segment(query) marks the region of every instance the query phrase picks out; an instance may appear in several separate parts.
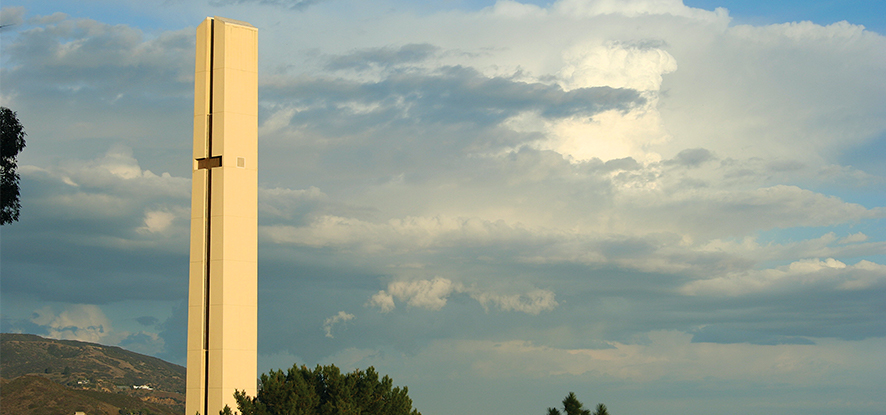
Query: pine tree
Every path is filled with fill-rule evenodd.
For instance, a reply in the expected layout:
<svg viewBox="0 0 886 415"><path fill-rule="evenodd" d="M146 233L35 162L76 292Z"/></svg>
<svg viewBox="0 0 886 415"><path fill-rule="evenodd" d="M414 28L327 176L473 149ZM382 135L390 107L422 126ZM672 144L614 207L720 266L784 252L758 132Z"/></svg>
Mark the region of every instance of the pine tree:
<svg viewBox="0 0 886 415"><path fill-rule="evenodd" d="M577 398L574 392L570 392L564 399L562 402L565 414L566 415L591 415L590 410L584 409L583 405ZM548 415L561 415L560 411L555 408L548 408Z"/></svg>

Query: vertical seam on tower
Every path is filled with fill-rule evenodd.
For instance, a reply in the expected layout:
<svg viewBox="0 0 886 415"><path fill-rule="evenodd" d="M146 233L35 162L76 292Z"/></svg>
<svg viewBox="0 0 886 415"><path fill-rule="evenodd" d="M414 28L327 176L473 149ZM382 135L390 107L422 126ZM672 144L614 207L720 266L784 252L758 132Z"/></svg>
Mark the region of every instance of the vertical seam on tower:
<svg viewBox="0 0 886 415"><path fill-rule="evenodd" d="M204 284L205 289L204 296L204 345L204 377L203 382L204 388L204 415L209 415L209 365L210 301L211 240L211 215L212 169L207 167L207 176L205 209L206 225ZM214 61L215 40L214 17L210 21L210 56L208 106L206 157L212 157L213 119Z"/></svg>

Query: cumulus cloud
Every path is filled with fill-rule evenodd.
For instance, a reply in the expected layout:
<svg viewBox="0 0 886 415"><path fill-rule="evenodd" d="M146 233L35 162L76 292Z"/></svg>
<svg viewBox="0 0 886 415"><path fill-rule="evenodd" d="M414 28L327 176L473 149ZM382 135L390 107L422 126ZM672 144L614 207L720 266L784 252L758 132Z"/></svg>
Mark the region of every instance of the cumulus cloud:
<svg viewBox="0 0 886 415"><path fill-rule="evenodd" d="M379 292L373 295L367 303L367 306L375 307L379 308L381 312L386 313L392 311L396 307L394 302L393 295L384 290L380 290Z"/></svg>
<svg viewBox="0 0 886 415"><path fill-rule="evenodd" d="M681 294L693 295L736 296L769 292L780 292L812 287L834 290L861 290L886 283L886 266L863 260L852 266L831 258L823 260L813 259L797 261L785 266L771 269L748 271L705 280L694 281L681 288Z"/></svg>
<svg viewBox="0 0 886 415"><path fill-rule="evenodd" d="M451 294L464 291L464 287L460 284L456 283L444 278L435 277L433 280L401 281L394 282L388 285L388 290L392 296L405 301L410 306L435 310L441 309L446 303L447 299Z"/></svg>
<svg viewBox="0 0 886 415"><path fill-rule="evenodd" d="M525 293L517 294L503 294L480 289L476 286L468 286L439 276L429 280L394 281L388 284L387 290L382 290L372 296L366 305L370 307L376 307L383 313L391 312L395 307L394 299L404 302L409 306L434 310L441 310L452 295L465 293L478 302L488 311L488 306L492 304L502 311L515 311L533 315L537 315L543 311L549 311L555 308L558 304L552 291L540 289L535 289Z"/></svg>
<svg viewBox="0 0 886 415"><path fill-rule="evenodd" d="M472 293L471 296L479 302L486 308L488 303L495 304L500 309L504 311L518 311L533 315L537 315L543 311L548 311L552 310L558 306L554 292L547 290L534 290L523 294L505 295L481 292L477 293Z"/></svg>
<svg viewBox="0 0 886 415"><path fill-rule="evenodd" d="M26 12L26 8L19 6L14 7L4 7L0 13L0 26L8 26L22 24L24 21L24 16Z"/></svg>
<svg viewBox="0 0 886 415"><path fill-rule="evenodd" d="M412 250L442 245L447 246L461 242L476 244L488 244L498 240L511 238L521 234L522 230L510 226L502 222L491 222L476 218L430 217L409 217L401 219L392 219L385 223L376 223L353 218L329 216L321 216L305 227L280 226L262 227L261 232L277 243L288 243L311 246L359 246L370 252L376 252L380 250Z"/></svg>
<svg viewBox="0 0 886 415"><path fill-rule="evenodd" d="M98 187L110 187L117 191L119 187L130 187L134 191L148 191L153 195L185 197L190 195L189 178L175 177L167 172L156 174L150 170L142 168L139 162L134 156L132 148L124 145L115 145L106 151L104 155L88 161L70 160L59 166L60 173L69 180L71 185L77 186Z"/></svg>
<svg viewBox="0 0 886 415"><path fill-rule="evenodd" d="M353 69L362 71L370 69L374 66L383 67L390 67L421 62L433 56L440 48L428 43L420 44L408 44L396 48L391 46L379 48L369 48L355 51L349 54L332 56L327 62L326 67L331 70Z"/></svg>
<svg viewBox="0 0 886 415"><path fill-rule="evenodd" d="M87 161L71 159L60 165L48 168L26 165L21 168L23 179L33 183L35 202L49 202L57 208L63 209L66 215L84 218L94 217L117 218L124 220L139 218L140 226L134 226L130 229L141 235L162 234L169 230L175 231L172 235L181 236L182 229L178 227L173 228L174 223L180 225L187 221L190 201L190 182L189 178L175 177L166 172L159 175L142 168L129 147L115 145L102 156Z"/></svg>
<svg viewBox="0 0 886 415"><path fill-rule="evenodd" d="M553 7L559 13L576 15L593 16L616 14L631 17L647 15L670 15L690 18L694 20L709 21L724 20L728 21L728 15L726 9L718 8L713 12L685 6L682 0L633 0L625 1L603 0L596 1L578 0L560 0Z"/></svg>
<svg viewBox="0 0 886 415"><path fill-rule="evenodd" d="M209 3L214 6L225 6L237 4L243 4L256 3L262 5L279 6L294 10L302 10L308 7L322 2L327 0L211 0Z"/></svg>
<svg viewBox="0 0 886 415"><path fill-rule="evenodd" d="M325 114L332 106L337 112L348 113L356 117L355 121L373 122L368 116L400 119L404 118L429 123L473 123L479 126L495 125L510 117L523 113L535 113L547 120L577 116L590 116L608 110L626 111L647 101L635 90L605 86L582 87L566 90L557 85L524 81L504 76L488 76L471 67L455 65L424 69L418 68L411 71L398 71L379 81L368 81L321 77L278 79L267 93L267 98L300 107L298 120Z"/></svg>
<svg viewBox="0 0 886 415"><path fill-rule="evenodd" d="M868 236L861 232L859 232L850 235L840 239L837 243L844 244L849 244L854 243L863 242L868 240Z"/></svg>
<svg viewBox="0 0 886 415"><path fill-rule="evenodd" d="M411 306L433 310L439 310L446 305L448 298L451 294L464 291L464 287L460 284L454 283L450 280L444 278L436 277L431 280L401 281L392 282L388 284L387 295L392 298L395 297ZM381 292L372 298L380 302L371 304L381 307L383 311L387 311L385 308L390 304Z"/></svg>
<svg viewBox="0 0 886 415"><path fill-rule="evenodd" d="M861 80L867 71L882 72L883 47L886 39L875 33L865 32L863 27L841 22L823 26L807 22L762 26L740 25L720 28L708 27L724 41L697 45L692 51L682 48L686 53L672 52L680 59L697 61L702 56L707 56L705 64L680 65L680 69L668 75L664 85L672 92L662 108L666 128L685 146L707 148L720 156L741 157L775 157L815 163L832 160L848 146L858 145L884 129L883 123L867 118L881 116L883 109L873 90L882 91L886 84L875 80L873 84ZM824 103L855 98L859 106L852 110L833 109ZM868 55L857 65L845 66L846 59L857 53ZM837 118L856 120L849 124L822 122ZM676 153L677 148L665 145L671 151ZM846 137L849 141L835 138Z"/></svg>
<svg viewBox="0 0 886 415"><path fill-rule="evenodd" d="M194 40L192 28L146 34L134 27L71 17L60 13L45 18L29 18L27 26L8 39L4 36L4 66L2 74L4 105L16 109L30 137L41 137L28 142L30 164L44 167L69 159L88 159L110 147L135 149L140 158L149 160L150 170L185 175L190 166L172 154L186 154L193 118L187 115L192 105ZM134 172L115 169L113 174L129 174Z"/></svg>
<svg viewBox="0 0 886 415"><path fill-rule="evenodd" d="M593 44L575 45L564 52L564 67L559 71L560 82L567 90L579 87L606 86L617 88L626 88L642 91L660 91L663 75L676 71L678 67L675 58L662 48L666 45L660 40L651 39L638 42L624 42L610 41L603 45Z"/></svg>
<svg viewBox="0 0 886 415"><path fill-rule="evenodd" d="M333 8L307 1L218 0L214 5L243 10L262 32L260 103L262 170L259 196L264 325L296 327L303 337L263 329L263 354L299 347L282 358L314 360L330 355L375 365L391 347L426 372L529 380L550 386L559 379L619 379L634 382L758 382L764 376L793 387L818 374L853 377L833 356L863 356L869 363L881 348L883 268L877 261L886 246L876 225L885 212L875 199L885 180L855 163L859 147L870 157L885 129L884 37L851 24L734 25L724 8L713 12L688 7L678 0L562 0L544 7L503 0L480 11L400 12L348 0ZM22 161L24 220L2 231L4 322L11 298L101 304L127 299L157 301L185 298L189 193L193 28L165 31L56 15L36 17L4 9L3 18L31 25L4 33L3 102L18 109L32 139ZM186 303L161 325L162 334L113 332L104 339L183 361ZM80 318L49 311L27 324L61 336L95 337L108 328L98 314ZM312 325L331 337L345 326L361 334L330 343ZM304 312L295 318L285 309L296 297ZM364 315L339 311L364 305Z"/></svg>
<svg viewBox="0 0 886 415"><path fill-rule="evenodd" d="M104 154L85 159L72 155L60 163L41 166L23 162L20 169L26 204L25 217L16 227L4 230L4 236L19 243L3 245L4 256L11 253L21 258L41 258L39 270L25 271L30 260L17 263L4 262L4 292L26 292L45 301L68 301L76 303L102 304L129 299L167 300L186 291L186 281L179 277L186 274L190 189L190 180L167 173L156 174L142 167L127 146L114 146ZM86 287L104 287L100 291Z"/></svg>
<svg viewBox="0 0 886 415"><path fill-rule="evenodd" d="M446 367L456 367L472 377L476 376L487 380L513 377L535 379L546 379L552 376L583 376L600 377L610 382L615 379L644 384L665 379L669 381L750 381L784 382L789 379L795 387L801 385L827 384L830 376L848 373L861 369L868 359L874 358L874 349L883 339L872 339L863 343L840 341L824 341L816 347L805 345L780 345L776 346L741 344L691 343L692 335L676 331L652 331L642 334L643 341L623 342L609 342L608 347L595 349L560 348L537 345L527 341L441 340L435 342L414 359L424 362L422 366L435 367L444 363L439 356L446 356ZM853 350L861 354L847 360L841 351ZM868 376L875 376L870 369L861 371Z"/></svg>
<svg viewBox="0 0 886 415"><path fill-rule="evenodd" d="M138 228L137 231L143 233L155 233L164 231L168 229L176 217L175 213L163 210L154 210L152 211L146 211L144 220L145 226Z"/></svg>
<svg viewBox="0 0 886 415"><path fill-rule="evenodd" d="M141 331L137 333L130 334L119 342L119 346L134 352L155 356L165 351L166 347L164 340L157 333Z"/></svg>
<svg viewBox="0 0 886 415"><path fill-rule="evenodd" d="M353 320L355 317L355 315L348 313L344 311L340 311L335 315L330 317L324 320L323 329L327 338L334 338L332 333L333 327L337 324L347 322Z"/></svg>
<svg viewBox="0 0 886 415"><path fill-rule="evenodd" d="M886 212L883 208L868 209L859 204L845 202L839 198L789 185L778 185L747 191L706 191L690 188L664 199L657 193L640 195L634 200L641 203L635 207L625 206L634 215L646 218L640 219L646 227L657 228L669 222L675 226L672 230L680 229L684 232L701 236L744 236L756 230L780 228L827 226L883 217ZM644 206L656 206L649 210Z"/></svg>
<svg viewBox="0 0 886 415"><path fill-rule="evenodd" d="M58 18L34 22L37 26L23 32L4 48L6 58L25 67L33 66L33 70L21 71L21 67L13 69L4 75L19 82L13 90L25 88L36 82L48 82L43 86L72 94L88 91L100 97L113 97L120 93L148 93L149 80L161 80L164 76L169 79L156 83L153 93L176 93L168 87L191 80L189 64L179 61L181 57L193 54L194 40L190 30L164 32L156 38L148 39L137 29L127 25L112 25L89 19L74 19L61 14Z"/></svg>
<svg viewBox="0 0 886 415"><path fill-rule="evenodd" d="M828 232L819 237L796 240L789 239L782 242L768 241L761 240L754 236L745 237L739 240L731 239L715 239L698 244L697 251L703 253L726 253L746 258L752 258L759 262L775 261L780 262L813 257L826 258L831 257L835 258L842 257L851 258L869 256L881 251L886 244L879 241L867 241L845 242L846 239L853 239L853 235L842 239L835 232Z"/></svg>
<svg viewBox="0 0 886 415"><path fill-rule="evenodd" d="M96 343L100 343L107 340L112 334L111 322L100 308L94 305L78 304L67 306L60 312L56 313L52 307L47 306L34 311L31 321L35 324L44 327L47 331L46 335L52 338L70 340L77 340Z"/></svg>
<svg viewBox="0 0 886 415"><path fill-rule="evenodd" d="M612 197L606 206L596 208L591 201L585 212L566 210L553 215L544 198L525 199L519 212L498 201L470 213L493 215L509 214L512 222L499 219L494 221L477 217L410 217L385 221L364 220L352 217L319 216L302 226L281 225L263 226L261 232L273 243L318 248L327 248L364 255L399 255L432 251L438 255L455 254L468 246L476 250L477 256L492 255L497 258L504 248L510 256L502 260L542 264L569 262L588 264L616 264L621 267L672 272L694 267L693 261L719 253L728 254L721 261L732 262L737 257L782 260L792 256L828 256L877 251L877 243L837 243L836 235L785 244L762 246L750 239L750 245L728 241L735 237L746 238L761 230L857 223L883 216L882 208L870 209L829 196L791 186L778 186L753 190L714 191L706 188L679 188L686 182L677 182L676 186L649 176L651 169L629 163L610 171L601 162L597 173L611 181L611 188L601 197ZM564 203L578 203L582 201L572 189L553 186L538 186L536 196L552 193L551 197ZM661 188L638 189L629 184L632 176ZM707 158L707 154L685 155L690 164ZM864 242L854 235L850 241Z"/></svg>
<svg viewBox="0 0 886 415"><path fill-rule="evenodd" d="M298 223L304 220L308 215L315 214L328 200L328 196L317 187L311 186L306 189L269 188L259 187L259 212L265 224L278 222L289 223Z"/></svg>

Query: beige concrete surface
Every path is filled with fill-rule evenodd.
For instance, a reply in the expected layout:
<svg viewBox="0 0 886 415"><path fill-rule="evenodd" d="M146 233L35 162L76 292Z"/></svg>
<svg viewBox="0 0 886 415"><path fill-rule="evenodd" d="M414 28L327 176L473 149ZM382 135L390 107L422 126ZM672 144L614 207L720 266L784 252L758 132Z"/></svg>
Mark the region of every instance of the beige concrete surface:
<svg viewBox="0 0 886 415"><path fill-rule="evenodd" d="M186 415L215 415L226 405L237 410L233 395L235 390L245 390L247 394L255 396L257 373L257 173L258 163L257 140L257 29L247 23L218 17L205 19L197 28L194 115L193 169L189 287ZM221 165L216 167L201 166L199 160L221 156Z"/></svg>

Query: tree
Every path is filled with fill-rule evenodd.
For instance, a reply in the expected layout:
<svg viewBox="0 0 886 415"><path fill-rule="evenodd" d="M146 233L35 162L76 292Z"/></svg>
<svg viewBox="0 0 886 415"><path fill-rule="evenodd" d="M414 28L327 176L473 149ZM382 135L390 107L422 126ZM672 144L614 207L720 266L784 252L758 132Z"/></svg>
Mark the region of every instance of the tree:
<svg viewBox="0 0 886 415"><path fill-rule="evenodd" d="M25 146L25 131L18 119L15 112L5 107L0 107L0 145L0 204L0 225L7 224L18 220L21 206L19 198L20 194L19 187L20 177L16 171L17 163L16 156Z"/></svg>
<svg viewBox="0 0 886 415"><path fill-rule="evenodd" d="M373 367L369 367L365 372L358 370L343 375L335 365L318 366L313 370L295 365L285 373L280 370L261 375L261 380L257 396L251 398L241 391L234 393L240 415L343 415L347 414L396 415L422 415L412 407L412 401L408 396L408 388L393 387L391 379L385 375L381 380ZM231 414L230 408L225 408L222 414Z"/></svg>
<svg viewBox="0 0 886 415"><path fill-rule="evenodd" d="M590 410L584 409L583 405L577 398L574 392L569 392L562 402L564 409L565 415L591 415ZM559 415L561 414L559 410L555 408L548 408L548 415Z"/></svg>
<svg viewBox="0 0 886 415"><path fill-rule="evenodd" d="M595 411L593 415L609 415L607 409L605 405L601 403L600 402L597 406Z"/></svg>

